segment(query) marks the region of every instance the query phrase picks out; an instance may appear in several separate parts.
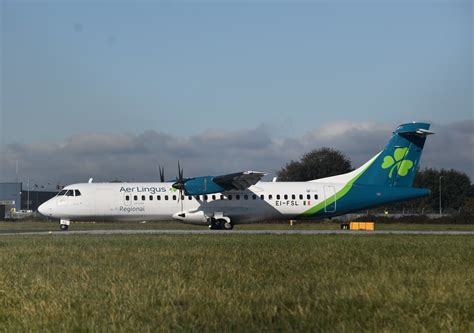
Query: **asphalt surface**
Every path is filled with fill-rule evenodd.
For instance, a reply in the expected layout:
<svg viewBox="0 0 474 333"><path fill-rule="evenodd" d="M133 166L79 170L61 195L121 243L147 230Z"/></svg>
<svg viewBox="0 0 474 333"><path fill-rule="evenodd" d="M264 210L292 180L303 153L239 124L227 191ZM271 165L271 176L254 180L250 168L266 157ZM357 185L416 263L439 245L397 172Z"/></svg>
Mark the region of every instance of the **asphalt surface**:
<svg viewBox="0 0 474 333"><path fill-rule="evenodd" d="M42 235L68 236L77 235L215 235L219 234L232 235L238 234L251 235L263 235L267 234L276 235L327 235L331 234L354 235L474 235L474 231L413 231L387 230L365 231L335 230L234 230L230 231L218 230L206 230L201 230L86 230L76 231L72 230L68 231L34 231L0 230L0 236Z"/></svg>

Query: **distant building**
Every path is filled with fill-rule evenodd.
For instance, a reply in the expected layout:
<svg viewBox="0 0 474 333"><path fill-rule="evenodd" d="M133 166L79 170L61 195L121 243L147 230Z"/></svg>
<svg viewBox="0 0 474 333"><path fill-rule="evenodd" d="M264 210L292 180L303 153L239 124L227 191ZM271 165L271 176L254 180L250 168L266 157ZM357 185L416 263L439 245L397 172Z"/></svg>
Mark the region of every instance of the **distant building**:
<svg viewBox="0 0 474 333"><path fill-rule="evenodd" d="M8 212L13 209L17 211L21 209L21 201L22 183L15 182L13 183L0 183L0 206L3 206L2 211ZM0 216L1 219L5 216Z"/></svg>
<svg viewBox="0 0 474 333"><path fill-rule="evenodd" d="M37 211L38 207L43 203L52 198L57 194L57 192L32 190L28 191L23 189L21 193L21 210L28 210Z"/></svg>
<svg viewBox="0 0 474 333"><path fill-rule="evenodd" d="M14 182L10 183L0 183L0 219L4 218L6 214L8 214L13 211L28 210L36 211L39 206L46 201L55 196L58 193L54 191L42 191L22 189L22 183L18 182Z"/></svg>

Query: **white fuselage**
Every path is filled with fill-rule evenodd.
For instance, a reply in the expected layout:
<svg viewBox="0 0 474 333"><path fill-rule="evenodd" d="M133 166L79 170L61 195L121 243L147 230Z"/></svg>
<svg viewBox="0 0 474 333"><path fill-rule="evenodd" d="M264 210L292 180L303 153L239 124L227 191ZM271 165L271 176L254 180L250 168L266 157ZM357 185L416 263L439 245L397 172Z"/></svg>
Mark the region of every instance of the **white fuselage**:
<svg viewBox="0 0 474 333"><path fill-rule="evenodd" d="M41 206L39 210L44 215L67 220L82 220L155 221L176 219L189 223L206 225L210 217L226 216L231 219L234 224L260 221L264 219L291 219L295 218L317 204L334 195L345 184L310 182L260 182L242 191L229 191L222 193L194 196L185 196L181 199L178 191L172 188L172 182L163 183L89 183L69 185L63 189L70 195L58 195ZM335 211L337 203L335 202L323 208L328 212Z"/></svg>

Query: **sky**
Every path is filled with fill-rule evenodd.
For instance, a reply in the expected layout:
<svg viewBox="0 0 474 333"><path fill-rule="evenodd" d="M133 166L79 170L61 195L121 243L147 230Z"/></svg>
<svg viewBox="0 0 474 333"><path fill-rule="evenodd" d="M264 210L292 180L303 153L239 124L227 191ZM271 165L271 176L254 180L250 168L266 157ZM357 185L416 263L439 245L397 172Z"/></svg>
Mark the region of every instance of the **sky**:
<svg viewBox="0 0 474 333"><path fill-rule="evenodd" d="M471 0L428 0L244 1L44 1L0 0L0 181L15 181L17 160L20 180L32 179L43 185L86 181L90 176L102 181L115 179L149 181L158 179L158 164L164 164L171 179L175 177L177 160L181 161L188 176L226 173L250 169L274 173L291 160L312 149L327 146L343 151L356 167L382 149L391 133L399 124L414 121L429 121L437 134L428 140L421 167L452 168L465 172L474 180L473 41L473 5Z"/></svg>

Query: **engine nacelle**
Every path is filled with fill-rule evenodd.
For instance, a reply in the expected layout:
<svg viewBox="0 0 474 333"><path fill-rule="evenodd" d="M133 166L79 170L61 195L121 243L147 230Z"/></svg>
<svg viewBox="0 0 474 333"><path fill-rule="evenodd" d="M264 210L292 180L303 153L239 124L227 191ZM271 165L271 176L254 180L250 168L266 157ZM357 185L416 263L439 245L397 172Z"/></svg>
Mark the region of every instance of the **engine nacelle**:
<svg viewBox="0 0 474 333"><path fill-rule="evenodd" d="M225 191L225 189L212 181L214 177L210 176L205 176L203 177L198 177L187 179L184 183L184 188L185 194L190 196L217 193Z"/></svg>

